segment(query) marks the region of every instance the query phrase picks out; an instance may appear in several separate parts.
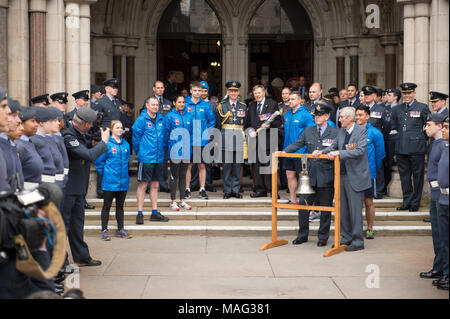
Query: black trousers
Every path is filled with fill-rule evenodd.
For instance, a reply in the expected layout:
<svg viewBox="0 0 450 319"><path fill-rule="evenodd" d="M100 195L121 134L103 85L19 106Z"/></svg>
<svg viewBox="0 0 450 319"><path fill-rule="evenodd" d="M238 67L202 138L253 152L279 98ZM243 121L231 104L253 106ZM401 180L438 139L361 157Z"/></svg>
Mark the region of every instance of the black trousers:
<svg viewBox="0 0 450 319"><path fill-rule="evenodd" d="M305 195L300 195L299 205L329 206L330 208L333 204L334 192L334 188L321 188L313 187L316 193L314 194L303 196ZM322 241L328 241L330 229L331 221L331 212L325 211L321 211L320 218L320 224L318 234L318 239ZM307 239L309 232L309 210L298 210L299 220L299 227L298 238Z"/></svg>
<svg viewBox="0 0 450 319"><path fill-rule="evenodd" d="M115 213L118 229L118 230L122 230L124 227L124 203L127 195L127 191L104 191L103 196L104 201L101 213L102 231L107 230L108 223L109 219L110 210L114 197L116 201L116 215Z"/></svg>
<svg viewBox="0 0 450 319"><path fill-rule="evenodd" d="M384 161L384 192L387 196L387 189L389 184L392 179L392 167L394 164L396 138L392 137L386 139L385 147L386 155L383 161Z"/></svg>
<svg viewBox="0 0 450 319"><path fill-rule="evenodd" d="M419 207L421 200L424 182L425 154L411 155L405 155L397 154L397 163L400 177L401 181L401 185L403 194L403 206Z"/></svg>
<svg viewBox="0 0 450 319"><path fill-rule="evenodd" d="M440 203L438 210L439 223L440 237L441 235L443 240L442 244L443 272L445 276L449 276L449 206Z"/></svg>
<svg viewBox="0 0 450 319"><path fill-rule="evenodd" d="M85 209L84 207L85 203L85 193L80 195L66 195L63 197L62 210L62 217L63 217L70 246L74 262L79 262L90 257L89 249L87 244L84 240L84 231ZM66 266L68 263L67 258L66 260Z"/></svg>
<svg viewBox="0 0 450 319"><path fill-rule="evenodd" d="M175 200L176 196L177 186L178 186L180 194L180 200L184 199L185 195L186 187L186 175L188 164L181 161L178 163L171 161L170 164L170 183L171 200Z"/></svg>

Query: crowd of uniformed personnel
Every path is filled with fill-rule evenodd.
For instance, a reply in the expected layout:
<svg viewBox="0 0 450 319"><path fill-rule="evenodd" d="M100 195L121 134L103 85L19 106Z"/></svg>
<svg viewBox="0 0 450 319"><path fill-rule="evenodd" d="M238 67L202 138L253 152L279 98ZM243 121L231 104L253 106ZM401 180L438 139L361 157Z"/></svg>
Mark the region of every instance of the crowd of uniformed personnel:
<svg viewBox="0 0 450 319"><path fill-rule="evenodd" d="M360 91L354 83L340 91L333 88L324 96L321 83L314 83L309 87L300 81L298 86L283 87L279 94L281 101L273 101L264 85L255 85L247 100L241 99L240 82L232 81L226 83L226 95L220 100L210 95L208 81L192 82L189 89L190 95L178 94L172 82L155 81L152 94L147 99L134 122L134 105L118 98L119 78L105 80L103 87L95 86L72 94L76 107L70 112L65 112L69 94L65 92L51 94L51 104L46 94L31 98L31 107L21 106L19 102L8 97L5 89L0 89L0 191L36 188L41 182L56 183L63 191L63 199L59 208L64 218L74 262L81 266L96 266L102 263L93 259L83 238L84 215L91 163L95 162L98 170L97 195L105 199L102 215L102 238L108 241L107 218L113 197L122 206L118 221L118 237L132 238L123 226L123 205L129 185L128 164L132 148L138 159L137 224L144 224L143 207L146 190L153 204L150 221L166 222L170 220L157 210L158 191L171 191L172 210L193 209L186 201L195 187L199 187L199 198L208 200L207 191L214 192L212 182L217 166L221 165L225 199L243 197L242 176L244 167L250 167L253 181L252 198L266 197L271 191L270 156L275 150L290 153L328 154L329 160L309 160L307 167L315 195L297 197L297 177L302 168L301 159L287 158L280 161L280 189L288 189L291 204L305 203L331 207L334 194L334 157L340 155L342 180L342 235L348 251L364 249L361 206L366 205L367 222L366 239L373 239L374 210L373 199L387 195L387 188L392 178L392 165L397 164L401 180L403 203L397 210L417 211L420 205L424 181L425 154L429 153L428 179L432 192L430 213L436 259L431 271L419 275L425 278L436 278L435 285L441 289L448 289L448 112L446 106L447 94L430 92L433 114L426 105L415 100L415 83L402 83L399 88L389 88L383 91L372 86L364 86ZM330 212L314 213L299 210L299 233L293 244L298 245L308 240L309 221L320 217L318 247L327 245L331 221ZM72 272L67 259L56 279L46 284L60 293L64 275ZM431 122L441 127L431 133L431 144L423 130ZM276 145L271 145L271 128L277 129ZM221 134L218 139L212 138L213 128ZM180 193L180 202L175 201L177 188ZM258 154L254 162L249 161L251 154Z"/></svg>

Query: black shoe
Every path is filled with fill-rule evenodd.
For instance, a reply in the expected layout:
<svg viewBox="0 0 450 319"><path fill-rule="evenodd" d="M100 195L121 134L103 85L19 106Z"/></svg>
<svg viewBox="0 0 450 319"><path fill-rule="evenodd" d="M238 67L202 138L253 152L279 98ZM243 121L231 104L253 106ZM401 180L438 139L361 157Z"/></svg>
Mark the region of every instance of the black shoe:
<svg viewBox="0 0 450 319"><path fill-rule="evenodd" d="M59 283L55 283L54 285L55 289L60 289L64 290L64 284Z"/></svg>
<svg viewBox="0 0 450 319"><path fill-rule="evenodd" d="M164 216L159 212L155 213L157 214L153 214L151 215L149 220L151 221L160 222L168 222L169 220L170 219Z"/></svg>
<svg viewBox="0 0 450 319"><path fill-rule="evenodd" d="M233 196L238 199L242 199L243 197L239 192L237 193L232 193L232 197Z"/></svg>
<svg viewBox="0 0 450 319"><path fill-rule="evenodd" d="M408 206L403 205L401 206L396 208L397 211L405 210L409 210L410 208L409 204Z"/></svg>
<svg viewBox="0 0 450 319"><path fill-rule="evenodd" d="M61 288L56 288L56 286L54 290L55 294L62 295L64 292L64 286L61 290Z"/></svg>
<svg viewBox="0 0 450 319"><path fill-rule="evenodd" d="M185 193L185 197L183 198L187 199L190 199L191 198L191 194L190 190L186 190Z"/></svg>
<svg viewBox="0 0 450 319"><path fill-rule="evenodd" d="M223 195L223 199L227 199L231 198L231 193L226 193Z"/></svg>
<svg viewBox="0 0 450 319"><path fill-rule="evenodd" d="M441 278L440 279L436 279L432 281L432 285L436 287L437 287L438 283L439 282Z"/></svg>
<svg viewBox="0 0 450 319"><path fill-rule="evenodd" d="M203 191L200 191L199 196L201 199L208 200L208 195L207 195L205 190L201 190Z"/></svg>
<svg viewBox="0 0 450 319"><path fill-rule="evenodd" d="M322 247L327 245L327 242L325 241L321 241L320 239L317 243L317 247Z"/></svg>
<svg viewBox="0 0 450 319"><path fill-rule="evenodd" d="M85 204L85 209L89 209L90 210L95 209L95 206L91 205L89 205L86 201Z"/></svg>
<svg viewBox="0 0 450 319"><path fill-rule="evenodd" d="M438 281L437 285L437 289L444 290L449 290L449 279L448 275L443 277Z"/></svg>
<svg viewBox="0 0 450 319"><path fill-rule="evenodd" d="M431 279L441 278L443 276L443 272L441 271L429 270L431 271L426 272L422 272L419 274L420 278L424 278Z"/></svg>
<svg viewBox="0 0 450 319"><path fill-rule="evenodd" d="M345 250L348 251L354 251L363 250L364 248L364 246L359 246L349 245L351 246L347 246Z"/></svg>
<svg viewBox="0 0 450 319"><path fill-rule="evenodd" d="M205 190L209 192L215 192L213 193L217 192L217 189L212 186L207 186L206 185Z"/></svg>
<svg viewBox="0 0 450 319"><path fill-rule="evenodd" d="M251 196L249 197L254 198L263 197L267 197L267 193L259 192L255 192L249 195Z"/></svg>
<svg viewBox="0 0 450 319"><path fill-rule="evenodd" d="M151 188L147 187L145 193L148 194L150 193L150 189Z"/></svg>
<svg viewBox="0 0 450 319"><path fill-rule="evenodd" d="M383 197L383 195L381 194L376 194L375 199L382 199Z"/></svg>
<svg viewBox="0 0 450 319"><path fill-rule="evenodd" d="M417 207L412 207L408 210L411 212L416 212L420 209Z"/></svg>
<svg viewBox="0 0 450 319"><path fill-rule="evenodd" d="M103 193L97 193L97 197L96 195L97 199L102 199L103 197Z"/></svg>
<svg viewBox="0 0 450 319"><path fill-rule="evenodd" d="M140 225L144 224L144 218L143 214L138 214L136 217L136 224Z"/></svg>
<svg viewBox="0 0 450 319"><path fill-rule="evenodd" d="M92 259L91 257L88 258L79 262L77 262L78 266L99 266L101 265L101 261Z"/></svg>
<svg viewBox="0 0 450 319"><path fill-rule="evenodd" d="M57 284L59 284L65 280L65 276L64 272L60 270L56 276L55 275L54 282Z"/></svg>
<svg viewBox="0 0 450 319"><path fill-rule="evenodd" d="M297 237L297 238L292 241L293 246L294 245L298 245L306 242L308 241L307 237L306 239Z"/></svg>
<svg viewBox="0 0 450 319"><path fill-rule="evenodd" d="M431 221L432 220L428 217L427 217L423 219L423 222L430 223Z"/></svg>
<svg viewBox="0 0 450 319"><path fill-rule="evenodd" d="M242 186L241 186L239 190L239 193L244 193L244 190Z"/></svg>

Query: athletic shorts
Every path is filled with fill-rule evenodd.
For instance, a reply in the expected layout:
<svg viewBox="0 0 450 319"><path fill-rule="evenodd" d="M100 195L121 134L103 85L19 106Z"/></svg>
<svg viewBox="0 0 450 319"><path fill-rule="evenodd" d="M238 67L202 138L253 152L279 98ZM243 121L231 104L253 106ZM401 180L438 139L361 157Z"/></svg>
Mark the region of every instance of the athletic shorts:
<svg viewBox="0 0 450 319"><path fill-rule="evenodd" d="M291 171L295 171L299 174L302 170L301 165L301 159L299 158L284 158L283 161L284 169L287 170Z"/></svg>
<svg viewBox="0 0 450 319"><path fill-rule="evenodd" d="M164 180L163 173L164 170L163 163L139 163L138 168L138 181L141 182L159 182L163 180Z"/></svg>
<svg viewBox="0 0 450 319"><path fill-rule="evenodd" d="M369 189L365 190L365 195L364 193L365 198L374 198L376 193L376 184L375 179L371 179L372 186Z"/></svg>

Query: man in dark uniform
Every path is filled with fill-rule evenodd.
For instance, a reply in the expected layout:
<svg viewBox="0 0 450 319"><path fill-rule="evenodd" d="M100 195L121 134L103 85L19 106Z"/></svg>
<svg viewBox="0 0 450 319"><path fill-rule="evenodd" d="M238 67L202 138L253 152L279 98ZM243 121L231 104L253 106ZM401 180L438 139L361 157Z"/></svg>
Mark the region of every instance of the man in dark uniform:
<svg viewBox="0 0 450 319"><path fill-rule="evenodd" d="M360 103L359 99L357 98L358 90L358 86L355 84L352 83L348 84L347 89L348 98L347 100L340 103L338 108L336 111L335 121L336 126L340 128L341 127L341 123L339 121L339 113L341 109L345 107L350 106L354 107L355 109L359 107Z"/></svg>
<svg viewBox="0 0 450 319"><path fill-rule="evenodd" d="M443 273L443 277L438 280L433 281L433 285L437 286L438 289L445 290L449 290L449 185L449 148L448 144L449 140L449 118L448 114L444 120L442 131L442 136L446 143L446 147L445 147L438 164L438 182L441 192L439 200L439 207L438 212L439 222L439 232L442 239Z"/></svg>
<svg viewBox="0 0 450 319"><path fill-rule="evenodd" d="M102 98L98 100L98 103L96 107L98 111L103 113L103 117L102 126L104 128L109 128L111 120L120 120L120 103L117 98L119 83L119 79L115 78L111 78L104 82L106 93Z"/></svg>
<svg viewBox="0 0 450 319"><path fill-rule="evenodd" d="M414 83L403 83L400 85L404 103L394 109L392 115L392 128L398 131L398 137L396 147L396 153L398 168L400 176L403 195L403 205L396 210L403 210L418 211L422 195L424 179L424 172L425 154L427 151L427 140L423 130L426 123L427 118L430 113L428 106L415 100L415 88L418 86ZM410 183L413 176L414 184Z"/></svg>
<svg viewBox="0 0 450 319"><path fill-rule="evenodd" d="M57 92L59 93L52 94L50 97L51 101L52 99L52 103L51 105L55 107L59 110L64 113L66 112L66 105L68 101L67 99L68 95L68 93L66 92Z"/></svg>
<svg viewBox="0 0 450 319"><path fill-rule="evenodd" d="M420 272L420 278L441 278L443 275L443 266L444 262L442 257L442 244L445 238L441 238L439 230L439 221L438 217L440 190L438 182L438 164L446 144L446 142L442 138L442 127L445 116L438 113L433 113L428 116L425 131L428 137L432 138L433 140L430 144L430 151L428 155L428 164L427 177L430 187L430 217L432 232L432 238L435 257L434 256L433 266L431 270L427 272Z"/></svg>
<svg viewBox="0 0 450 319"><path fill-rule="evenodd" d="M72 121L62 133L69 158L69 171L68 180L65 193L62 202L62 212L67 232L73 260L81 266L97 266L102 263L91 258L88 247L83 238L84 234L85 198L89 181L90 167L92 162L102 154L109 150L106 145L110 135L110 128L102 129L101 134L101 140L96 146L92 147L85 135L97 118L97 112L88 107L77 110ZM66 265L69 263L66 258Z"/></svg>
<svg viewBox="0 0 450 319"><path fill-rule="evenodd" d="M306 107L311 114L314 114L315 107L319 101L323 100L327 103L331 110L332 106L330 101L328 101L322 97L322 85L319 83L313 83L309 89L309 96L310 100L307 104L306 102Z"/></svg>
<svg viewBox="0 0 450 319"><path fill-rule="evenodd" d="M134 123L134 105L131 103L125 102L125 104L122 104L121 118L120 119L121 121L123 126L124 132L122 136L130 145L130 151L131 153L132 143L132 127Z"/></svg>
<svg viewBox="0 0 450 319"><path fill-rule="evenodd" d="M446 106L446 101L449 96L446 94L434 91L430 91L432 92L429 92L430 96L430 100L432 103L432 108L433 112L439 113L445 116L449 115L449 111L447 107Z"/></svg>
<svg viewBox="0 0 450 319"><path fill-rule="evenodd" d="M165 88L164 93L164 98L168 99L168 100L172 101L174 100L176 95L177 95L177 87L175 82L176 74L175 72L171 71L168 74L168 78L164 85Z"/></svg>
<svg viewBox="0 0 450 319"><path fill-rule="evenodd" d="M270 149L270 128L275 128L279 129L282 125L282 121L281 116L276 116L271 124L266 124L266 121L270 119L272 115L279 111L278 104L274 101L266 98L266 91L263 85L258 85L253 88L253 94L255 98L255 102L251 102L248 107L248 113L246 119L245 129L252 128L254 132L249 136L254 139L258 135L256 142L257 146L256 153L258 155L256 161L254 168L255 169L256 187L255 192L250 195L252 198L263 197L267 197L267 192L271 192L271 174L266 174L262 172L264 166L265 170L271 161L264 163L257 152L264 153L265 156L268 156L274 151ZM259 139L262 137L264 133L266 142L265 145L259 145ZM257 130L261 128L260 134L256 134ZM265 150L258 151L259 146ZM256 150L249 150L250 153ZM278 148L278 144L277 142L276 148Z"/></svg>
<svg viewBox="0 0 450 319"><path fill-rule="evenodd" d="M97 107L98 101L102 96L102 91L101 93L102 88L101 86L95 85L91 85L90 90L91 97L90 102L90 107L95 110L97 110Z"/></svg>
<svg viewBox="0 0 450 319"><path fill-rule="evenodd" d="M237 198L243 198L239 192L241 184L241 165L248 156L244 130L245 119L247 111L247 106L242 102L238 100L241 83L234 81L226 83L228 98L217 106L217 113L216 128L221 129L222 139L222 161L223 165L224 199L228 199L233 196Z"/></svg>
<svg viewBox="0 0 450 319"><path fill-rule="evenodd" d="M84 107L88 107L89 105L89 90L84 90L73 93L72 95L75 100L75 108L70 112L65 114L65 121L71 121L74 115L78 109Z"/></svg>
<svg viewBox="0 0 450 319"><path fill-rule="evenodd" d="M49 94L45 93L45 94L34 97L30 99L32 106L36 106L47 107L51 104L50 103L48 99Z"/></svg>
<svg viewBox="0 0 450 319"><path fill-rule="evenodd" d="M328 120L330 117L331 110L328 105L317 105L314 113L316 126L306 127L303 133L296 142L286 147L284 153L294 153L306 145L308 154L312 154L316 150L322 150L331 145L334 141L337 135L337 129L328 125ZM310 183L316 193L306 196L300 195L299 205L332 206L334 195L334 162L324 159L317 160L308 160L308 170L310 179ZM321 247L326 245L328 240L331 221L331 212L321 212L317 246ZM309 211L299 210L299 230L297 238L293 242L294 246L308 241L309 225Z"/></svg>
<svg viewBox="0 0 450 319"><path fill-rule="evenodd" d="M384 141L389 134L389 126L387 121L387 117L386 108L384 104L376 102L378 95L381 99L381 90L377 89L372 86L364 86L362 89L366 106L368 106L370 110L370 116L369 123L374 127L380 131L383 135ZM383 193L385 188L384 173L384 164L376 171L376 192L375 199L379 199L383 197Z"/></svg>
<svg viewBox="0 0 450 319"><path fill-rule="evenodd" d="M398 134L396 130L392 129L392 113L394 109L398 106L398 102L401 97L401 93L399 89L395 88L388 88L386 91L386 131L385 144L386 152L386 156L384 160L385 175L385 186L382 195L388 195L387 188L392 179L392 166L396 164L394 160L396 143Z"/></svg>

